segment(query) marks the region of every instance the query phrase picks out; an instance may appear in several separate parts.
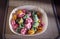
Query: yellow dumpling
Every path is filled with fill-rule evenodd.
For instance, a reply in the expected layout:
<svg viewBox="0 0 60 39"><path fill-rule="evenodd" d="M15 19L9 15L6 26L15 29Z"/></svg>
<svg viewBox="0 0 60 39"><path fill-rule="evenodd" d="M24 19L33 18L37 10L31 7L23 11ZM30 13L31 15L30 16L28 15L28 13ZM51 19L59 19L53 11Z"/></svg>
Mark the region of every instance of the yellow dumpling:
<svg viewBox="0 0 60 39"><path fill-rule="evenodd" d="M36 32L32 29L28 31L28 34L32 35L33 34Z"/></svg>
<svg viewBox="0 0 60 39"><path fill-rule="evenodd" d="M21 18L19 22L19 24L23 23L23 19Z"/></svg>
<svg viewBox="0 0 60 39"><path fill-rule="evenodd" d="M19 10L15 13L20 14L24 13L21 11L23 10Z"/></svg>
<svg viewBox="0 0 60 39"><path fill-rule="evenodd" d="M14 20L18 19L16 18L18 17L14 14L12 18Z"/></svg>

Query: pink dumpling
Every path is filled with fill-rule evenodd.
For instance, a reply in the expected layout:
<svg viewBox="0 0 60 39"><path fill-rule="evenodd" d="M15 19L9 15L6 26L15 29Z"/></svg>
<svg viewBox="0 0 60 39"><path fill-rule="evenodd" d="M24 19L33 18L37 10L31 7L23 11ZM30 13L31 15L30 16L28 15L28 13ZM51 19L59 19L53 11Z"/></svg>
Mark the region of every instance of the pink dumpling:
<svg viewBox="0 0 60 39"><path fill-rule="evenodd" d="M27 23L29 24L25 24L25 27L28 29L32 28L31 27L31 23Z"/></svg>
<svg viewBox="0 0 60 39"><path fill-rule="evenodd" d="M33 21L32 18L27 18L26 21L26 23L31 23Z"/></svg>
<svg viewBox="0 0 60 39"><path fill-rule="evenodd" d="M13 27L16 23L15 20L12 20L11 23Z"/></svg>
<svg viewBox="0 0 60 39"><path fill-rule="evenodd" d="M21 34L24 34L22 35L26 34L27 29L26 28L22 28L24 29L21 29Z"/></svg>
<svg viewBox="0 0 60 39"><path fill-rule="evenodd" d="M20 13L22 14L18 14L18 17L22 17L26 14L24 13Z"/></svg>
<svg viewBox="0 0 60 39"><path fill-rule="evenodd" d="M31 13L29 11L28 16L31 16Z"/></svg>
<svg viewBox="0 0 60 39"><path fill-rule="evenodd" d="M24 12L22 13L26 13L26 9L21 10Z"/></svg>
<svg viewBox="0 0 60 39"><path fill-rule="evenodd" d="M16 25L12 26L14 30L17 29L18 25L19 24L14 24Z"/></svg>

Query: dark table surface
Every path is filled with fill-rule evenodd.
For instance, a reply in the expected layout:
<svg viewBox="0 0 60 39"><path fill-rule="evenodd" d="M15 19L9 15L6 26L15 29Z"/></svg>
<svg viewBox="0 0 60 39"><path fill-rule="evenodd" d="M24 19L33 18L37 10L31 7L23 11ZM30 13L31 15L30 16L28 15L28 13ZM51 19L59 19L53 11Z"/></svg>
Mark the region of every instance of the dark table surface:
<svg viewBox="0 0 60 39"><path fill-rule="evenodd" d="M4 20L3 22L4 18L5 14L4 16L5 12L6 7L5 9L7 1L8 0L0 0L0 39L2 39L3 27Z"/></svg>
<svg viewBox="0 0 60 39"><path fill-rule="evenodd" d="M3 23L4 23L4 16L5 16L6 5L7 6L7 0L0 0L0 37L1 39L4 38L2 37L2 33L3 33ZM58 18L59 25L60 24L60 5L59 5L59 2L60 2L59 0L54 1L55 7L56 7L56 14L57 14L57 18ZM60 26L60 25L59 26ZM59 33L60 33L60 32Z"/></svg>

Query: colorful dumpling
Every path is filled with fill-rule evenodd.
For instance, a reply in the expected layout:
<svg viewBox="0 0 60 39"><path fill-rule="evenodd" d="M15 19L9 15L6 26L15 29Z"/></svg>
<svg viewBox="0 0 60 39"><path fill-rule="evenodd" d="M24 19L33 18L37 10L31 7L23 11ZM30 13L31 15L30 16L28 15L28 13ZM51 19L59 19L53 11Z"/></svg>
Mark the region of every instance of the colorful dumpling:
<svg viewBox="0 0 60 39"><path fill-rule="evenodd" d="M32 18L28 17L30 18L27 18L25 22L27 23L31 23L33 21Z"/></svg>
<svg viewBox="0 0 60 39"><path fill-rule="evenodd" d="M32 23L29 23L25 24L25 27L28 29L30 29L32 25L30 24Z"/></svg>
<svg viewBox="0 0 60 39"><path fill-rule="evenodd" d="M12 26L15 31L18 27L18 24L16 24Z"/></svg>
<svg viewBox="0 0 60 39"><path fill-rule="evenodd" d="M18 19L17 18L17 15L15 13L12 18L14 20Z"/></svg>
<svg viewBox="0 0 60 39"><path fill-rule="evenodd" d="M25 33L26 35L27 29L26 28L22 28L20 32L20 33L24 35Z"/></svg>
<svg viewBox="0 0 60 39"><path fill-rule="evenodd" d="M37 22L39 20L37 15L33 15L34 22Z"/></svg>
<svg viewBox="0 0 60 39"><path fill-rule="evenodd" d="M20 30L22 28L24 28L24 24L23 23L19 25Z"/></svg>
<svg viewBox="0 0 60 39"><path fill-rule="evenodd" d="M42 25L41 27L40 25L37 29L37 33L42 31L43 29Z"/></svg>
<svg viewBox="0 0 60 39"><path fill-rule="evenodd" d="M22 17L26 14L25 13L24 14L22 10L19 10L15 13L17 13L18 17Z"/></svg>
<svg viewBox="0 0 60 39"><path fill-rule="evenodd" d="M31 16L31 12L28 12L28 16Z"/></svg>
<svg viewBox="0 0 60 39"><path fill-rule="evenodd" d="M37 31L37 27L33 27L30 29L32 29L36 32Z"/></svg>
<svg viewBox="0 0 60 39"><path fill-rule="evenodd" d="M24 12L22 13L26 13L27 10L25 9L21 10Z"/></svg>
<svg viewBox="0 0 60 39"><path fill-rule="evenodd" d="M33 25L33 27L38 27L39 26L39 22L35 22Z"/></svg>
<svg viewBox="0 0 60 39"><path fill-rule="evenodd" d="M23 18L19 18L21 19L17 22L20 24L23 23Z"/></svg>
<svg viewBox="0 0 60 39"><path fill-rule="evenodd" d="M32 35L36 32L32 29L30 30L28 30L28 34L31 35Z"/></svg>
<svg viewBox="0 0 60 39"><path fill-rule="evenodd" d="M40 19L42 16L42 14L38 11L37 10L37 14Z"/></svg>
<svg viewBox="0 0 60 39"><path fill-rule="evenodd" d="M11 24L13 27L16 23L15 20L11 20Z"/></svg>
<svg viewBox="0 0 60 39"><path fill-rule="evenodd" d="M23 18L26 19L30 17L28 16L30 15L26 14L25 15Z"/></svg>

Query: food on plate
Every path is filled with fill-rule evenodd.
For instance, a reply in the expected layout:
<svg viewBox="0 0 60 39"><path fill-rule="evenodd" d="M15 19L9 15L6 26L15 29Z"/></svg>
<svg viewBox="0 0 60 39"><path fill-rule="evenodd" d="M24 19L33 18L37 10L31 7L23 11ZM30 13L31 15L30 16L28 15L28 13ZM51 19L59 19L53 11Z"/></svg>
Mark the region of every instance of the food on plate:
<svg viewBox="0 0 60 39"><path fill-rule="evenodd" d="M32 35L36 32L32 29L30 30L28 30L28 34Z"/></svg>
<svg viewBox="0 0 60 39"><path fill-rule="evenodd" d="M17 10L15 13L14 12L11 20L11 24L14 31L18 33L24 35L28 35L26 34L31 35L44 31L43 30L43 28L45 24L42 22L42 15L39 11L31 10L24 9L21 9Z"/></svg>

